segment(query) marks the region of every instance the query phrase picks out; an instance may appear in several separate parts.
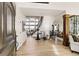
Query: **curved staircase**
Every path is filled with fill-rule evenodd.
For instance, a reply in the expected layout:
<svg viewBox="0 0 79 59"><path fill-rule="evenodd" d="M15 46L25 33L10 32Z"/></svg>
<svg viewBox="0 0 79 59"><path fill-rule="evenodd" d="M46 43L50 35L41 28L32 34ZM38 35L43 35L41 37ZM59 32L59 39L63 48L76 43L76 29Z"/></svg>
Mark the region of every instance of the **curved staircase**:
<svg viewBox="0 0 79 59"><path fill-rule="evenodd" d="M29 28L28 32L26 28L27 37L28 36L30 36L34 34L37 30L38 29L39 29L42 23L43 17L44 16L36 16L37 19L37 17L38 17L37 21L36 19L34 21L34 19L32 20L28 19L30 20L25 22L25 23L29 23L29 25L28 25L24 24L29 27ZM31 23L36 23L32 25L31 24ZM35 28L31 28L31 26L33 27ZM29 17L31 17L30 15ZM33 17L33 16L32 15L32 17Z"/></svg>

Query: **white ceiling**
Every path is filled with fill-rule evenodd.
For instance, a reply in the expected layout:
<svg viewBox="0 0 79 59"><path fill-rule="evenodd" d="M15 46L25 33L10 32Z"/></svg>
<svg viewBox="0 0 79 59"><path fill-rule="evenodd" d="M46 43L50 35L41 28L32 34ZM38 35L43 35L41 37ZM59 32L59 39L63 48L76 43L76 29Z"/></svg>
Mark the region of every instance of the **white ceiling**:
<svg viewBox="0 0 79 59"><path fill-rule="evenodd" d="M52 15L55 16L60 14L64 12L65 11L57 10L45 9L33 8L20 8L20 11L26 16L48 16Z"/></svg>
<svg viewBox="0 0 79 59"><path fill-rule="evenodd" d="M60 10L56 10L52 9L52 6L50 5L41 5L30 3L16 3L17 8L19 8L22 13L26 16L47 16L51 15L55 16L60 14L66 11Z"/></svg>

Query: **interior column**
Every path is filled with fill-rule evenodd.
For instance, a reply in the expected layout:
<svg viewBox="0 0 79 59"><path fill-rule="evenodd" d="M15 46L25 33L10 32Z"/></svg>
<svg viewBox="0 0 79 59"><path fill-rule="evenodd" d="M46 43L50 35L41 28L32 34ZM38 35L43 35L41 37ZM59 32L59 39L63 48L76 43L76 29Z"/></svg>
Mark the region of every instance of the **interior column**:
<svg viewBox="0 0 79 59"><path fill-rule="evenodd" d="M69 44L68 39L69 27L69 14L65 14L64 16L63 14L63 45L68 46Z"/></svg>

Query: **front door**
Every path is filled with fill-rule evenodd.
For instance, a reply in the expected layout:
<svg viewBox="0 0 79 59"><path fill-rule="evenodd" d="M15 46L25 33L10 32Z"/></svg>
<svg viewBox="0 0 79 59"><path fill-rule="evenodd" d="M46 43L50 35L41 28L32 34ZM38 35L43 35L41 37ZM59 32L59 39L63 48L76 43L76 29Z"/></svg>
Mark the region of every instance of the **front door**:
<svg viewBox="0 0 79 59"><path fill-rule="evenodd" d="M4 37L0 40L2 40L2 50L0 54L1 55L15 55L16 46L15 43L16 43L15 36L15 9L13 3L9 2L1 2L2 8L2 13L3 11L2 16L2 25L1 23L2 27L1 26L2 30L2 34L0 34Z"/></svg>

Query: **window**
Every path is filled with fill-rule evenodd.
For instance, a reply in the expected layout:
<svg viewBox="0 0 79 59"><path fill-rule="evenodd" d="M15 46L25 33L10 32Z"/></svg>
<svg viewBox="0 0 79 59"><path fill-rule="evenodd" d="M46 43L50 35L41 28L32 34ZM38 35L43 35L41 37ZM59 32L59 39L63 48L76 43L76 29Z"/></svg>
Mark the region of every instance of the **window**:
<svg viewBox="0 0 79 59"><path fill-rule="evenodd" d="M35 27L36 26L30 26L30 28L32 31Z"/></svg>
<svg viewBox="0 0 79 59"><path fill-rule="evenodd" d="M31 31L33 31L38 28L38 24L41 18L40 16L26 16L26 20L24 21L23 22L24 25L23 26L24 30L28 33L28 31L30 35Z"/></svg>

